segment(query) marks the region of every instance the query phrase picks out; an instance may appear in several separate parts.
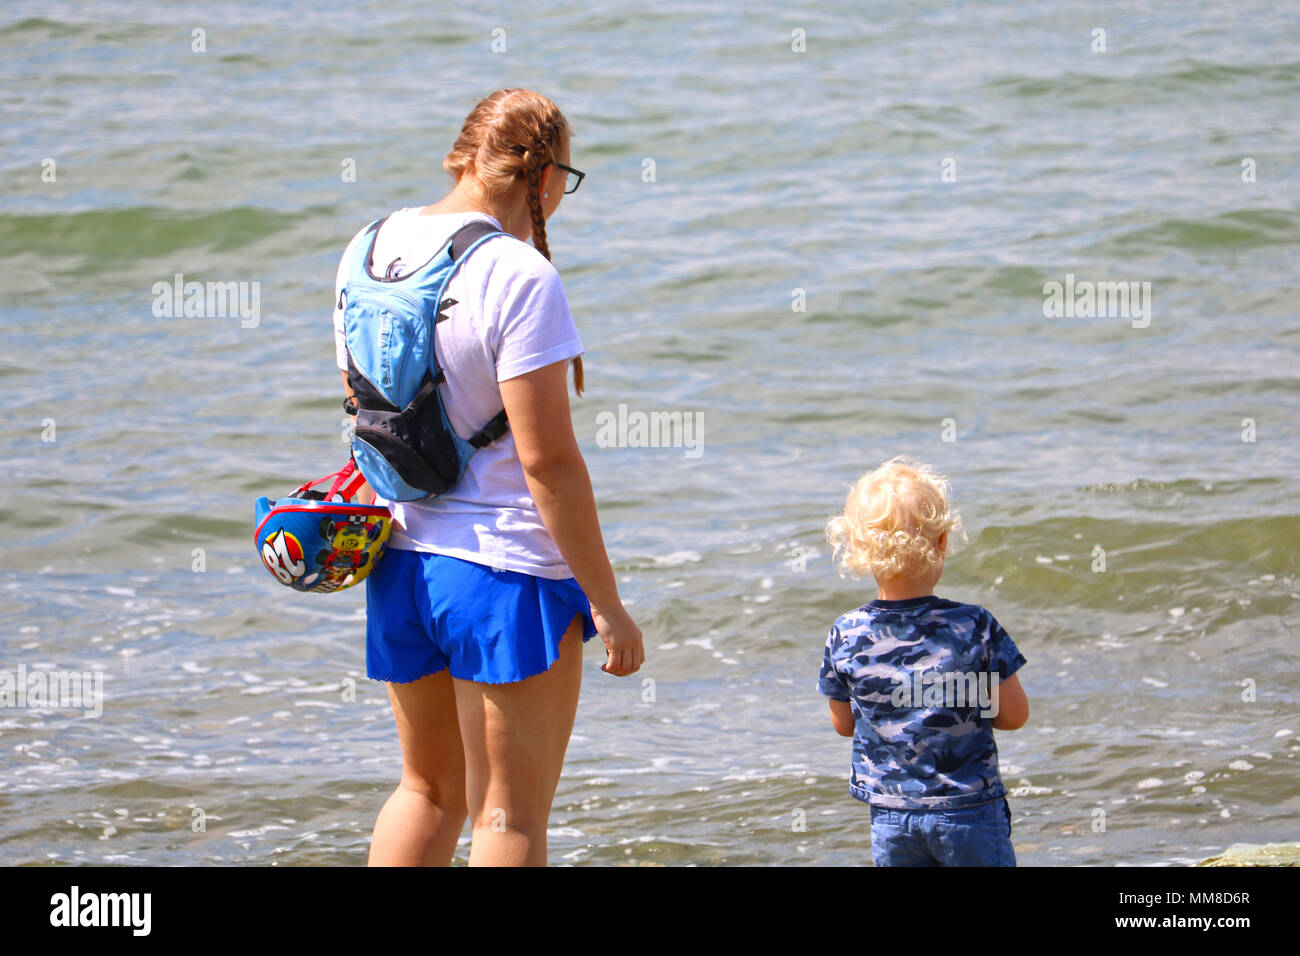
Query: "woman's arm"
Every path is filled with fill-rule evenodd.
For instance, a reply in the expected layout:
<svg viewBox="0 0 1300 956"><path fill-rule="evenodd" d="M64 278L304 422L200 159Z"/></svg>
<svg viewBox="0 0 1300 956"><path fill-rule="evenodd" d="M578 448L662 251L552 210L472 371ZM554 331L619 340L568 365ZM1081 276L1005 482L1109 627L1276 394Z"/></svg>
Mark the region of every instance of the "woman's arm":
<svg viewBox="0 0 1300 956"><path fill-rule="evenodd" d="M357 503L364 504L373 504L375 499L375 494L367 482L363 482L359 489L355 493L354 497ZM353 398L353 391L348 380L348 374L346 370L340 370L342 375L345 392L346 398ZM355 416L353 416L353 426L355 429Z"/></svg>
<svg viewBox="0 0 1300 956"><path fill-rule="evenodd" d="M602 669L616 676L627 676L640 668L645 658L641 633L621 602L600 529L590 477L573 431L568 394L567 361L560 361L498 384L526 481L544 523L591 605L593 617L609 657Z"/></svg>

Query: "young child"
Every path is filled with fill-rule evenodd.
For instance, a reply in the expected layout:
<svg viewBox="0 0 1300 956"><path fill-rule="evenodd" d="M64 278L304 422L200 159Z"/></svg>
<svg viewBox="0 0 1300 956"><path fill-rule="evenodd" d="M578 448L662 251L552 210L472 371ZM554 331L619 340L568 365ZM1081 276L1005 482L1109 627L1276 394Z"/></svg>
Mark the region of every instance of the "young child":
<svg viewBox="0 0 1300 956"><path fill-rule="evenodd" d="M949 507L948 483L928 466L898 457L861 477L847 496L843 514L830 520L826 532L843 575L875 577L879 598L838 618L829 631L818 687L829 699L832 724L840 735L854 737L849 793L871 807L873 861L878 866L1015 866L1010 819L992 729L1015 730L1026 724L1029 703L1015 675L1026 659L988 610L939 598L933 593L954 536L964 536L959 516Z"/></svg>

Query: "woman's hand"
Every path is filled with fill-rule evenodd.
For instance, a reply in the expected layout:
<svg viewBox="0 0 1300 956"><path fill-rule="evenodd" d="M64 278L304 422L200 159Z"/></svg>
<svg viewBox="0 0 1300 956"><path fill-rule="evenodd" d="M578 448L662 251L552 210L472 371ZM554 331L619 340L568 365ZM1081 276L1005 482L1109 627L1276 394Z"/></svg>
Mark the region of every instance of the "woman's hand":
<svg viewBox="0 0 1300 956"><path fill-rule="evenodd" d="M614 676L627 676L637 671L645 660L642 633L626 610L620 605L617 613L608 618L592 606L592 616L607 653L607 661L600 669Z"/></svg>

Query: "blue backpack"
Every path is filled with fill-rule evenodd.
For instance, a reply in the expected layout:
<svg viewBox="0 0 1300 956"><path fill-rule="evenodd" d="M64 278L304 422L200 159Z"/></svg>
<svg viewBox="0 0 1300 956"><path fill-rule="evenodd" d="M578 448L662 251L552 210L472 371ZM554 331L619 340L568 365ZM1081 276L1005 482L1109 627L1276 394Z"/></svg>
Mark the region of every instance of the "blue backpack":
<svg viewBox="0 0 1300 956"><path fill-rule="evenodd" d="M458 229L429 261L405 275L395 275L396 260L381 277L373 273L373 254L378 232L386 218L372 223L356 246L338 305L343 311L349 382L356 402L345 402L345 408L358 417L351 447L357 466L377 494L392 501L435 499L447 493L460 480L472 455L504 434L508 427L504 409L467 440L459 437L450 424L437 386L446 379L436 351L436 326L456 300L443 297L449 281L470 252L495 236L506 235L489 222L477 219Z"/></svg>

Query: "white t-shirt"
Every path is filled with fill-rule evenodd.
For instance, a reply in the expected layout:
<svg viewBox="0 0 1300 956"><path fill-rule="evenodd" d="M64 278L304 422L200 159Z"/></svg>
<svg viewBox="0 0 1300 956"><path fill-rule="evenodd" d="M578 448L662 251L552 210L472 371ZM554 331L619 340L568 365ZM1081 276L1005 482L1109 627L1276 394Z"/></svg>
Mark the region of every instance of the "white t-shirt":
<svg viewBox="0 0 1300 956"><path fill-rule="evenodd" d="M470 438L503 408L498 383L559 361L570 361L584 351L557 270L530 244L508 235L489 238L462 261L444 293L457 301L436 326L436 347L447 378L439 388L451 425L462 438ZM498 568L556 580L573 576L545 526L528 490L511 431L474 454L460 483L438 501L391 502L379 497L376 502L389 505L395 520L388 547L449 555ZM430 260L457 229L473 219L484 219L501 228L495 217L478 212L420 215L418 206L395 211L379 230L372 269L381 276L396 257L404 260L399 272L408 272ZM347 277L346 266L365 230L351 240L336 278L334 324L338 367L346 371L347 361L342 312L336 306Z"/></svg>

